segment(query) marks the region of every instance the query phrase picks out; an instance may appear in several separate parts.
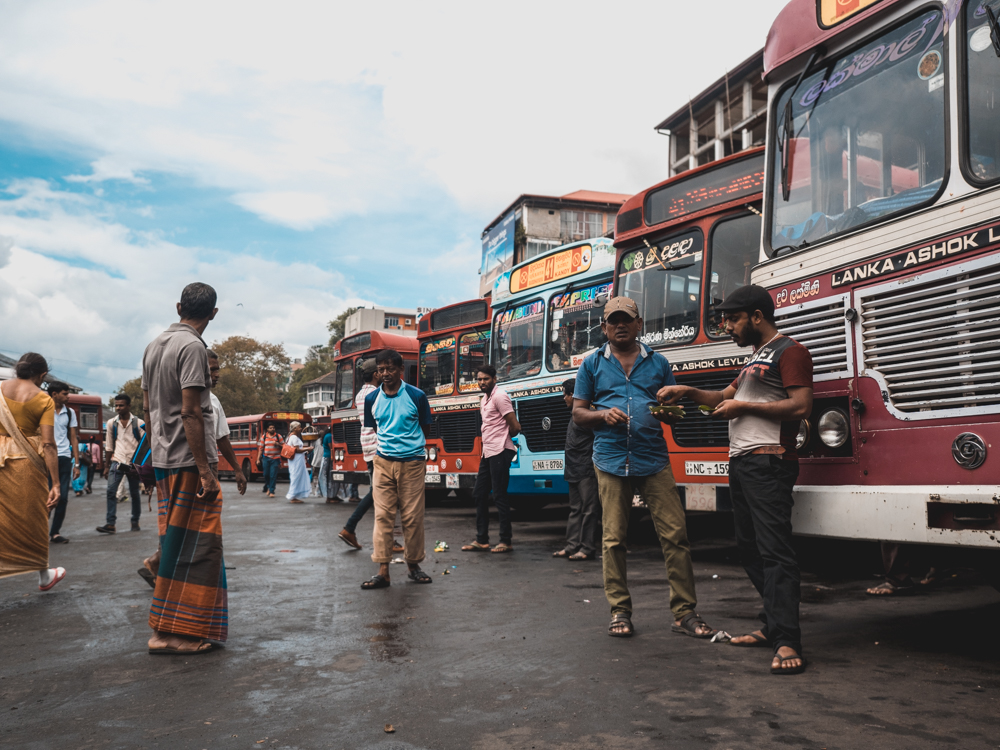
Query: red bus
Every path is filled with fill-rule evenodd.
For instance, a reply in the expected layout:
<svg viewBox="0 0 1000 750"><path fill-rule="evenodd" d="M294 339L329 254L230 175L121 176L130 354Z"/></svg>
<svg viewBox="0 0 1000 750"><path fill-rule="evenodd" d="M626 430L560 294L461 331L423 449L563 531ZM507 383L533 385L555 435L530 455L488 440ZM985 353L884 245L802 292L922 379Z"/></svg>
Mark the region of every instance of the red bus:
<svg viewBox="0 0 1000 750"><path fill-rule="evenodd" d="M258 440L265 432L269 424L274 424L278 433L284 437L288 435L288 424L293 421L298 421L306 425L312 424L312 417L307 414L299 412L274 411L261 414L226 418L230 433L229 437L235 454L241 466L241 470L249 482L255 481L263 475L257 464L260 453L258 446ZM234 469L220 453L218 468L220 474L230 475L234 474ZM288 472L286 459L282 458L278 476L287 478Z"/></svg>
<svg viewBox="0 0 1000 750"><path fill-rule="evenodd" d="M490 304L482 298L438 308L419 321L419 386L427 395L434 420L427 442L426 492L429 500L441 499L454 489L460 494L470 496L474 487L482 451L480 405L481 396L476 378L477 367L488 360L491 328Z"/></svg>
<svg viewBox="0 0 1000 750"><path fill-rule="evenodd" d="M89 445L97 443L100 447L99 459L91 469L98 475L103 471L105 433L104 428L103 405L100 396L70 393L68 400L68 406L76 413L78 424L78 440Z"/></svg>
<svg viewBox="0 0 1000 750"><path fill-rule="evenodd" d="M361 368L363 362L374 358L378 352L384 349L393 349L400 353L404 362L404 381L417 386L417 338L373 330L356 334L342 339L335 345L336 379L334 396L335 401L329 412L331 436L331 480L368 485L369 480L361 446L360 435L362 415L354 406L354 400L363 383Z"/></svg>
<svg viewBox="0 0 1000 750"><path fill-rule="evenodd" d="M1000 454L1000 318L1000 139L994 103L1000 91L1000 37L990 29L1000 9L998 0L935 4L902 0L840 4L833 0L793 0L782 10L769 32L764 60L770 95L761 262L752 272L753 281L769 289L776 303L779 329L797 338L810 334L816 374L814 411L805 424L793 515L794 531L808 535L996 549L1000 520Z"/></svg>
<svg viewBox="0 0 1000 750"><path fill-rule="evenodd" d="M748 150L673 177L629 198L618 213L615 237L616 255L615 294L635 299L645 324L640 340L669 358L677 383L710 390L723 389L731 383L749 356L735 345L718 322L713 306L735 289L750 282L750 270L758 261L761 229L760 211L764 177L764 148ZM664 428L674 477L687 510L731 511L728 487L728 423L711 419L685 399L686 418Z"/></svg>

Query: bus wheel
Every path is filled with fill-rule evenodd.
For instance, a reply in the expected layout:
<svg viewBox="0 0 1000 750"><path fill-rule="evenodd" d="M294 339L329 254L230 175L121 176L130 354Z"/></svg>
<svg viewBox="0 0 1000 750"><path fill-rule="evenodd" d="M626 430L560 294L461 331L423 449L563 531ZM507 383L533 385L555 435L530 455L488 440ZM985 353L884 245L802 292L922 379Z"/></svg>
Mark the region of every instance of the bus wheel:
<svg viewBox="0 0 1000 750"><path fill-rule="evenodd" d="M244 459L242 463L242 471L244 475L248 482L252 482L256 481L256 477L251 470L251 464L248 459Z"/></svg>

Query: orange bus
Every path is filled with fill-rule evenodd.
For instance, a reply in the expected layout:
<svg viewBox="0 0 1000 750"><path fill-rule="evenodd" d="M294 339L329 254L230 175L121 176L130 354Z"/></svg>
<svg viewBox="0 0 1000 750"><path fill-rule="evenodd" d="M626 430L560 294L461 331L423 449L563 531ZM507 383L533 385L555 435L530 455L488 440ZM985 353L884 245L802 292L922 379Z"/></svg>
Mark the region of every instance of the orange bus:
<svg viewBox="0 0 1000 750"><path fill-rule="evenodd" d="M482 449L481 437L480 396L476 375L478 366L488 361L491 327L489 302L482 298L438 308L419 321L419 386L427 396L434 420L427 443L426 493L429 500L441 499L454 489L460 494L471 495L477 477Z"/></svg>
<svg viewBox="0 0 1000 750"><path fill-rule="evenodd" d="M376 330L372 330L345 337L335 345L334 352L336 365L335 402L329 410L331 438L331 481L365 484L369 481L361 445L360 434L362 415L354 406L354 401L363 384L361 368L363 362L374 358L378 352L384 349L393 349L400 353L404 362L404 381L416 387L418 366L418 344L416 338Z"/></svg>
<svg viewBox="0 0 1000 750"><path fill-rule="evenodd" d="M89 445L96 443L101 447L99 452L100 458L91 468L97 475L103 471L105 434L104 430L103 403L99 396L70 393L67 406L76 413L78 424L78 440Z"/></svg>
<svg viewBox="0 0 1000 750"><path fill-rule="evenodd" d="M261 414L226 418L230 433L229 437L235 454L241 466L241 470L249 482L254 482L263 476L258 466L259 455L258 440L265 432L269 424L274 424L278 433L283 437L287 436L289 423L296 420L306 425L312 424L312 417L307 414L299 412L274 411ZM219 473L229 476L234 475L234 469L220 453L218 467ZM288 474L287 461L282 458L278 476L287 478Z"/></svg>
<svg viewBox="0 0 1000 750"><path fill-rule="evenodd" d="M669 358L677 383L710 390L723 389L732 382L749 356L732 342L714 313L714 306L736 288L750 282L750 270L758 261L761 230L761 205L764 180L764 148L751 149L678 175L632 197L623 205L617 217L615 239L616 250L615 294L635 299L644 322L641 341ZM731 511L728 487L728 423L705 416L690 402L682 401L687 416L672 426L664 426L672 470L687 510Z"/></svg>

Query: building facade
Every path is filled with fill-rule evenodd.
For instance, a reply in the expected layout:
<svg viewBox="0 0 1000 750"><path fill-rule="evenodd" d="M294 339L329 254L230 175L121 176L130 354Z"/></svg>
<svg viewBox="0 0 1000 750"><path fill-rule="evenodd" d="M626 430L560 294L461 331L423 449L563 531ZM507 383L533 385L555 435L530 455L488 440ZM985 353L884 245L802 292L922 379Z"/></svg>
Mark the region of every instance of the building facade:
<svg viewBox="0 0 1000 750"><path fill-rule="evenodd" d="M336 372L334 371L307 383L305 387L305 399L303 405L303 410L312 417L325 416L331 411L335 403Z"/></svg>
<svg viewBox="0 0 1000 750"><path fill-rule="evenodd" d="M384 330L403 335L417 337L417 319L427 311L431 308L390 308L371 307L358 309L345 319L344 337L371 330Z"/></svg>

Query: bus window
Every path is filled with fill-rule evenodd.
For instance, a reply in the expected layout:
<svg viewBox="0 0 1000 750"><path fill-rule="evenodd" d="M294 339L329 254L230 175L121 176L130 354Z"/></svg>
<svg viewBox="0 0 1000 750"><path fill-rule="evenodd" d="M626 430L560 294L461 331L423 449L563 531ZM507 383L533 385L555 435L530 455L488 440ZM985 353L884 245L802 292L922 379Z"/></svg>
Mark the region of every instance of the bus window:
<svg viewBox="0 0 1000 750"><path fill-rule="evenodd" d="M490 329L462 334L459 340L458 371L459 391L464 393L469 392L478 392L477 368L486 362L487 352L490 340Z"/></svg>
<svg viewBox="0 0 1000 750"><path fill-rule="evenodd" d="M353 405L354 395L354 362L352 358L341 362L338 366L336 381L335 403L337 409L342 409L349 408Z"/></svg>
<svg viewBox="0 0 1000 750"><path fill-rule="evenodd" d="M932 10L880 36L802 81L799 86L789 85L777 100L775 132L770 241L772 249L797 248L873 222L887 215L909 210L932 201L942 187L945 165L945 60L939 10ZM789 101L791 117L789 128L783 125ZM995 142L995 126L988 131Z"/></svg>
<svg viewBox="0 0 1000 750"><path fill-rule="evenodd" d="M498 314L494 321L493 354L492 360L497 370L498 380L504 380L520 377L537 375L542 370L542 355L544 343L544 323L545 303L539 299L506 310Z"/></svg>
<svg viewBox="0 0 1000 750"><path fill-rule="evenodd" d="M354 393L357 394L361 389L364 384L362 369L362 366L364 362L375 359L376 353L373 352L362 356L357 360L355 370Z"/></svg>
<svg viewBox="0 0 1000 750"><path fill-rule="evenodd" d="M658 247L623 253L620 261L618 294L634 299L645 323L640 340L649 346L687 343L695 338L698 326L703 250L703 236L699 230L695 230L659 241Z"/></svg>
<svg viewBox="0 0 1000 750"><path fill-rule="evenodd" d="M1000 96L1000 62L991 42L986 5L992 9L995 15L1000 16L1000 1L992 0L988 3L971 1L966 4L966 36L968 128L966 163L972 178L982 182L991 182L1000 179L1000 139L997 134L997 100Z"/></svg>
<svg viewBox="0 0 1000 750"><path fill-rule="evenodd" d="M250 440L258 440L258 424L254 422L251 426L251 433Z"/></svg>
<svg viewBox="0 0 1000 750"><path fill-rule="evenodd" d="M405 381L411 385L417 386L418 380L418 366L417 362L405 361L404 359L405 370L406 374Z"/></svg>
<svg viewBox="0 0 1000 750"><path fill-rule="evenodd" d="M737 288L750 283L750 269L758 261L761 231L761 218L753 213L724 220L716 224L711 234L709 257L709 280L705 328L708 335L715 338L729 338L721 322L715 314L714 306L722 301Z"/></svg>
<svg viewBox="0 0 1000 750"><path fill-rule="evenodd" d="M420 372L419 382L420 386L428 396L441 395L451 395L455 389L455 370L456 340L455 335L450 335L423 342L420 346L419 368Z"/></svg>
<svg viewBox="0 0 1000 750"><path fill-rule="evenodd" d="M602 283L555 294L550 300L550 335L547 344L547 358L549 370L555 372L578 368L586 356L601 346L606 340L601 325L603 306L597 298L607 299L611 290L611 283Z"/></svg>

